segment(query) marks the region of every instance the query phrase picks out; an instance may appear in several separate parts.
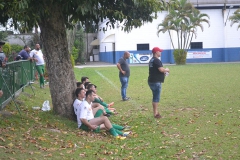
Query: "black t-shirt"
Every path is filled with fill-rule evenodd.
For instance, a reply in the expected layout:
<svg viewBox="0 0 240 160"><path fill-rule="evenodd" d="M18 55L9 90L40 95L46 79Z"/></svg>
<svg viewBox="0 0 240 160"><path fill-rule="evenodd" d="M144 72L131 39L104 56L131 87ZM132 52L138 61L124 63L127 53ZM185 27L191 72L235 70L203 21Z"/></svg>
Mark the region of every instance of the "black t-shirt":
<svg viewBox="0 0 240 160"><path fill-rule="evenodd" d="M162 63L158 58L154 57L152 57L152 58L149 62L149 73L148 82L150 82L154 83L159 82L163 83L164 81L165 76L164 73L160 72L158 69L159 67L163 67Z"/></svg>
<svg viewBox="0 0 240 160"><path fill-rule="evenodd" d="M129 66L126 60L122 57L121 57L118 62L120 65L122 69L122 70L126 72L126 73L124 76L119 70L119 77L129 77L130 75L130 71Z"/></svg>

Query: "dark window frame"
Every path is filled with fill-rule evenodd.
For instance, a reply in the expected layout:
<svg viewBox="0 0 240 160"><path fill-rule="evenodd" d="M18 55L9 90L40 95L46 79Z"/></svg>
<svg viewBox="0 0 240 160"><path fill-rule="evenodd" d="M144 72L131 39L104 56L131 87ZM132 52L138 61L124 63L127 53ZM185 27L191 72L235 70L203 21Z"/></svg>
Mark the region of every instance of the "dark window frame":
<svg viewBox="0 0 240 160"><path fill-rule="evenodd" d="M149 44L137 44L137 50L149 50Z"/></svg>
<svg viewBox="0 0 240 160"><path fill-rule="evenodd" d="M190 49L203 49L203 42L191 42L190 47Z"/></svg>

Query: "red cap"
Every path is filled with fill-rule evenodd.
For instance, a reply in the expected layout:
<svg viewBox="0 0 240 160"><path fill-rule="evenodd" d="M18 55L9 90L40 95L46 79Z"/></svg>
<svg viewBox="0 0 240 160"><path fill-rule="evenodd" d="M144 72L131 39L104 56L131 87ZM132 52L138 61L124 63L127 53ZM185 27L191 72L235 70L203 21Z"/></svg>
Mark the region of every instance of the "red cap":
<svg viewBox="0 0 240 160"><path fill-rule="evenodd" d="M157 51L162 52L163 50L157 47L155 47L152 49L152 53L156 53Z"/></svg>

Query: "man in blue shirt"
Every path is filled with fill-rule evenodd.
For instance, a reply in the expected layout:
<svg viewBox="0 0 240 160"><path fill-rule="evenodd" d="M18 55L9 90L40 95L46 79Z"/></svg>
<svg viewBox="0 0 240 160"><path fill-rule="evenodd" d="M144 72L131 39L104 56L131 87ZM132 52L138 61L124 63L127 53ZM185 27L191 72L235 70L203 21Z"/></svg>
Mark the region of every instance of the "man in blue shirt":
<svg viewBox="0 0 240 160"><path fill-rule="evenodd" d="M23 60L27 60L30 59L30 56L28 52L30 52L30 50L29 46L25 45L23 50L19 52L18 57L17 55L17 60L21 60L19 59Z"/></svg>

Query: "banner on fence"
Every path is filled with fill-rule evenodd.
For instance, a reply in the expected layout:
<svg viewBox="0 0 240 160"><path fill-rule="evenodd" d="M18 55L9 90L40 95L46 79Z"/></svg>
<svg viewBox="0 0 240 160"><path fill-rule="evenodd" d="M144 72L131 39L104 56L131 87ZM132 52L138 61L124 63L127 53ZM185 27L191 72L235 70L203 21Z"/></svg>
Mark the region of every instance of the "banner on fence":
<svg viewBox="0 0 240 160"><path fill-rule="evenodd" d="M188 51L186 59L191 59L206 58L212 58L212 51L210 50L206 51Z"/></svg>

